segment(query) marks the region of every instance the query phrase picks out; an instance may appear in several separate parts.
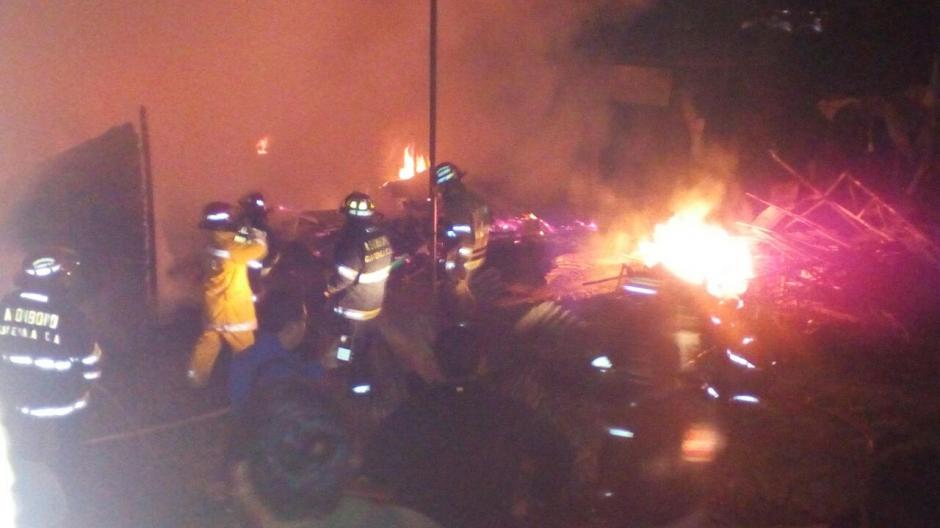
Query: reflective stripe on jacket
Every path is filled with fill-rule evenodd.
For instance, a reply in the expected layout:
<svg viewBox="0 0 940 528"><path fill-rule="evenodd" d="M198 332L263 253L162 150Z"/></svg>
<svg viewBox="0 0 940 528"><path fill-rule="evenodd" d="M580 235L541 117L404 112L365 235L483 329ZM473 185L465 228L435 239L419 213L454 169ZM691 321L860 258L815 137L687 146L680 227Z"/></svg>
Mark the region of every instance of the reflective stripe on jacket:
<svg viewBox="0 0 940 528"><path fill-rule="evenodd" d="M340 306L336 306L333 311L341 316L351 320L364 321L373 319L381 313L381 307L373 310L358 310L350 308L344 308Z"/></svg>
<svg viewBox="0 0 940 528"><path fill-rule="evenodd" d="M49 418L64 416L84 407L86 403L82 396L88 391L90 382L100 377L102 352L90 333L90 322L73 303L54 292L32 289L28 291L18 291L4 297L0 304L0 399L4 405L14 407L23 413L34 417Z"/></svg>
<svg viewBox="0 0 940 528"><path fill-rule="evenodd" d="M484 264L487 253L490 228L492 224L492 216L488 206L480 197L461 184L457 183L443 195L443 213L445 220L445 230L450 240L450 248L457 248L456 254L458 261L454 263L454 267L461 264L466 271L475 270Z"/></svg>
<svg viewBox="0 0 940 528"><path fill-rule="evenodd" d="M367 223L354 222L346 225L341 231L334 254L335 272L329 286L331 293L336 300L335 307L338 314L351 319L366 320L376 317L381 310L385 294L386 282L390 274L393 253L389 239L380 227Z"/></svg>

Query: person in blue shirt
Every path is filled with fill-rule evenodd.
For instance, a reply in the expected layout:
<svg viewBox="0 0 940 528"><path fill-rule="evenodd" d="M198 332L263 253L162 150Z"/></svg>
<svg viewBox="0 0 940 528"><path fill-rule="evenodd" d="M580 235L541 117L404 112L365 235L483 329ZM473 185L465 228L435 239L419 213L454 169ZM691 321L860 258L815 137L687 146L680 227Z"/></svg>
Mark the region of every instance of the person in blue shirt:
<svg viewBox="0 0 940 528"><path fill-rule="evenodd" d="M259 307L260 324L254 345L241 354L234 356L230 366L228 387L230 401L233 409L237 414L243 409L253 391L259 388L287 378L300 378L316 382L324 376L319 363L303 358L296 350L305 339L307 312L302 296L298 293L282 290L269 292Z"/></svg>

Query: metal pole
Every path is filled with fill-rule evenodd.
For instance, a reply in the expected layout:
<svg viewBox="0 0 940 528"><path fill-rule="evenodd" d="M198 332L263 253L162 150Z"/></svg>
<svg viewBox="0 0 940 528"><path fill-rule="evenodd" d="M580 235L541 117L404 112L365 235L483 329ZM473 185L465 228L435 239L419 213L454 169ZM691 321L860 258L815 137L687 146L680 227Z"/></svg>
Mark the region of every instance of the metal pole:
<svg viewBox="0 0 940 528"><path fill-rule="evenodd" d="M141 106L139 110L141 155L142 164L143 188L144 228L144 246L146 270L145 281L147 300L147 305L151 315L155 314L157 294L156 248L155 235L154 186L152 170L149 131L146 106Z"/></svg>
<svg viewBox="0 0 940 528"><path fill-rule="evenodd" d="M437 0L430 0L429 62L429 162L430 168L428 172L429 182L429 197L432 207L432 213L431 217L432 227L431 256L432 262L431 275L433 303L437 303L438 235L438 202L433 169L436 164L436 135L437 73L437 25L438 21Z"/></svg>

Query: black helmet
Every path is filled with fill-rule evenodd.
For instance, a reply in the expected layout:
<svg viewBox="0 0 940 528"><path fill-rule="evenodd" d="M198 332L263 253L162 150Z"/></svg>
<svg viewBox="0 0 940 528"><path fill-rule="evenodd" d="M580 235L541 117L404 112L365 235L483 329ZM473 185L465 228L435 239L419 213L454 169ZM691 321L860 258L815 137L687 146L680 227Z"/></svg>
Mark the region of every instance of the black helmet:
<svg viewBox="0 0 940 528"><path fill-rule="evenodd" d="M234 219L234 213L232 205L225 202L216 201L210 203L203 208L203 212L202 219L199 225L200 228L204 229L220 231L232 231L236 230Z"/></svg>
<svg viewBox="0 0 940 528"><path fill-rule="evenodd" d="M252 192L242 197L239 201L240 206L246 213L266 213L268 210L266 201L264 195L259 192Z"/></svg>
<svg viewBox="0 0 940 528"><path fill-rule="evenodd" d="M345 198L339 212L345 214L348 218L355 219L371 218L375 213L375 205L371 198L367 194L360 192L353 192Z"/></svg>
<svg viewBox="0 0 940 528"><path fill-rule="evenodd" d="M252 192L242 197L239 201L239 205L241 208L245 219L252 227L261 228L266 228L267 224L267 217L269 210L266 206L266 202L262 193L258 192Z"/></svg>
<svg viewBox="0 0 940 528"><path fill-rule="evenodd" d="M77 270L80 265L79 257L75 251L61 247L50 247L35 252L24 258L22 270L28 283L40 281L44 283L55 283L67 285L70 277Z"/></svg>
<svg viewBox="0 0 940 528"><path fill-rule="evenodd" d="M437 165L434 169L435 184L439 186L448 184L448 183L461 180L465 173L454 164L450 162L445 162Z"/></svg>

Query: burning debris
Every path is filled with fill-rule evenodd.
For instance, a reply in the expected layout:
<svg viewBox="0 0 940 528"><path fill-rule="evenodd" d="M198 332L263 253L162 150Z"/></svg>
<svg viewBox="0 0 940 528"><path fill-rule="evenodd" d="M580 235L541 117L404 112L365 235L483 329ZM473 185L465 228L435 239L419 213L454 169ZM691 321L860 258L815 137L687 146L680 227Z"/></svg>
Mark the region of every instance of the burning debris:
<svg viewBox="0 0 940 528"><path fill-rule="evenodd" d="M754 272L749 240L744 237L733 235L720 226L708 223L705 219L708 209L704 207L691 207L677 213L666 222L656 226L651 237L640 242L637 252L642 262L649 268L661 265L683 281L696 285L704 286L708 293L718 298L734 298L746 293L749 281L754 277Z"/></svg>
<svg viewBox="0 0 940 528"><path fill-rule="evenodd" d="M399 180L409 180L413 178L418 174L426 172L428 168L428 161L423 155L419 156L415 154L415 146L412 144L404 149L402 166L399 169L398 174Z"/></svg>
<svg viewBox="0 0 940 528"><path fill-rule="evenodd" d="M796 180L797 196L791 205L776 204L752 194L746 196L766 208L750 223L740 223L754 241L759 260L759 276L753 297L773 308L781 316L791 315L803 321L847 323L891 330L902 335L908 334L904 319L917 309L917 285L903 276L911 272L926 284L940 271L940 245L880 196L848 172L842 173L823 191L778 159ZM899 274L891 277L886 270Z"/></svg>

